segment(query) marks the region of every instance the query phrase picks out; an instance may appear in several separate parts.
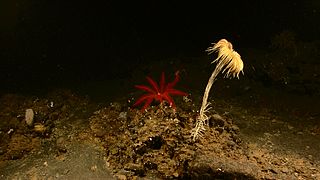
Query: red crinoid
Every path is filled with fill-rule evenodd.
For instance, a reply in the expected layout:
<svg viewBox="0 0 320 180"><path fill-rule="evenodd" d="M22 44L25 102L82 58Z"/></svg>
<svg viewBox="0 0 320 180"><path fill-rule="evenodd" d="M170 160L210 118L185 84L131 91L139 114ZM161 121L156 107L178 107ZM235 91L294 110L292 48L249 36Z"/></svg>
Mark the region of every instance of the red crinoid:
<svg viewBox="0 0 320 180"><path fill-rule="evenodd" d="M162 73L159 86L151 77L146 77L147 80L151 86L151 87L143 85L135 85L135 87L139 89L147 92L147 94L143 95L137 100L133 106L137 106L141 104L141 103L145 101L145 103L141 110L142 111L143 111L148 107L149 107L153 100L158 101L161 103L165 102L164 101L168 102L171 107L175 109L175 105L174 101L171 97L170 95L172 95L187 96L188 94L184 92L177 90L173 88L180 79L179 75L179 71L178 70L175 74L175 79L171 82L166 84L165 79L165 75L163 71Z"/></svg>

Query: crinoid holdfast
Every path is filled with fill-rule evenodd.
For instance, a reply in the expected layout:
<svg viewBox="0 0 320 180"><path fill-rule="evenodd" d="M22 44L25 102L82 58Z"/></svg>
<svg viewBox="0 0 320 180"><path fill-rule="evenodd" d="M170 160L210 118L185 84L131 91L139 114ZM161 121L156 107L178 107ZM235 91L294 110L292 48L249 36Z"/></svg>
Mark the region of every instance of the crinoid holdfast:
<svg viewBox="0 0 320 180"><path fill-rule="evenodd" d="M230 78L235 77L239 78L240 71L243 73L243 69L244 65L240 55L234 50L232 44L225 39L222 39L216 43L213 43L213 46L208 48L206 51L209 55L215 52L218 52L218 55L216 59L211 62L213 63L217 63L216 67L211 76L206 87L203 97L202 106L201 106L199 115L196 121L196 126L192 130L192 138L194 141L199 137L201 137L204 130L205 130L205 126L206 122L209 118L206 114L210 108L210 103L207 103L210 90L217 77L220 72L225 73L225 77Z"/></svg>

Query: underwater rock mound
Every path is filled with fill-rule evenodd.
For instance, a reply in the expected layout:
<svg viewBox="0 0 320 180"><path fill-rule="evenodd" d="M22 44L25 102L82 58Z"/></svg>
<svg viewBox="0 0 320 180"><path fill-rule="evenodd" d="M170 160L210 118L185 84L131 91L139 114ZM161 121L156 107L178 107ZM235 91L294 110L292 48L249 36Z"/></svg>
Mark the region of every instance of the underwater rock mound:
<svg viewBox="0 0 320 180"><path fill-rule="evenodd" d="M193 177L190 171L195 171L191 164L206 152L205 150L209 147L219 156L233 156L237 154L244 154L241 152L241 141L238 135L239 129L229 121L224 119L218 115L212 116L210 123L211 127L206 136L201 139L201 143L191 141L191 132L196 114L191 112L175 111L168 107L157 109L153 108L143 114L139 111L130 109L127 111L121 111L121 108L116 108L111 106L98 111L91 118L91 129L95 136L100 138L108 153L108 161L115 174L123 174L129 177L150 175L165 178L182 178ZM209 146L205 145L208 143L212 144ZM220 176L222 172L217 172Z"/></svg>

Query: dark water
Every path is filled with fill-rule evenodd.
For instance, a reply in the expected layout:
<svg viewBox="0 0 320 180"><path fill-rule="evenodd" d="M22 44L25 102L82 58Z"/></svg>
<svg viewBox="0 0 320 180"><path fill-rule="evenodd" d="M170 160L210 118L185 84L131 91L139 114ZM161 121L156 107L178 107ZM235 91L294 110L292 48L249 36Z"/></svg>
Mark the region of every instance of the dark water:
<svg viewBox="0 0 320 180"><path fill-rule="evenodd" d="M130 88L140 80L141 84L144 75L155 74L165 71L169 74L182 67L172 68L172 64L177 62L168 59L173 57L177 58L180 64L189 64L188 59L179 57L199 57L206 56L205 50L211 43L223 38L229 39L244 58L246 71L250 71L253 66L263 68L268 63L265 58L260 58L269 50L271 38L285 30L293 32L296 42L319 42L319 28L318 23L320 8L318 1L299 2L291 1L287 3L272 2L243 2L231 3L213 2L215 4L162 2L137 2L126 4L122 4L112 0L101 3L90 3L50 1L27 1L15 0L8 2L4 1L1 5L0 22L0 93L12 92L32 94L41 94L56 88L68 88L102 98L108 98L114 94L118 94L131 92ZM274 86L269 77L262 73L256 80ZM257 57L250 51L244 55L240 49L264 49ZM305 64L310 64L308 60L318 58L314 56L313 58L305 58ZM316 72L307 76L318 76ZM316 52L319 48L319 44L314 47ZM276 70L281 75L281 68ZM196 69L185 69L190 72ZM137 71L141 76L135 76ZM293 73L287 76L297 76ZM206 65L198 63L201 67ZM152 71L147 69L157 69Z"/></svg>

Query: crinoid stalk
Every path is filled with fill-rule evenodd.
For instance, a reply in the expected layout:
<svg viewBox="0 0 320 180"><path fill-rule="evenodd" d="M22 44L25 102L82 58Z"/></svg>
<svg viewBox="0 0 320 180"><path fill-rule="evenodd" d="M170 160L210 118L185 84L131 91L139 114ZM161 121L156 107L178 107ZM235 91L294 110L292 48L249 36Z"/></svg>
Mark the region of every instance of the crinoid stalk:
<svg viewBox="0 0 320 180"><path fill-rule="evenodd" d="M202 106L201 106L199 115L196 121L196 127L192 131L192 137L195 141L199 136L201 137L203 132L205 129L204 125L207 124L207 120L210 118L206 114L210 108L210 103L208 103L208 98L210 90L217 77L220 72L225 73L224 77L229 78L235 77L239 78L240 71L243 73L243 69L244 65L240 55L234 50L232 44L225 39L222 39L216 43L213 43L213 46L208 48L206 51L209 55L215 52L218 52L218 55L216 59L211 62L213 63L217 63L216 67L211 76L206 87L203 97Z"/></svg>

